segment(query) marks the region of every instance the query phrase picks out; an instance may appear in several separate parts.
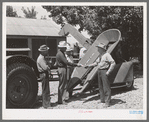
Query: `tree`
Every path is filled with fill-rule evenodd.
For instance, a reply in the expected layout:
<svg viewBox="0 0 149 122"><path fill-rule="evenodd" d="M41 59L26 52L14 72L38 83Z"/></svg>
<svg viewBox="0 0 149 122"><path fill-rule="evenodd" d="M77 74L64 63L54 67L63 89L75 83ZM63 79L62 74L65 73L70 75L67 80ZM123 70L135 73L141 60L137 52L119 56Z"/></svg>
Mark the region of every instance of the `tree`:
<svg viewBox="0 0 149 122"><path fill-rule="evenodd" d="M6 9L6 16L9 17L18 17L17 12L13 10L13 7L11 6L7 6Z"/></svg>
<svg viewBox="0 0 149 122"><path fill-rule="evenodd" d="M115 28L119 29L121 32L123 40L123 44L126 45L128 51L129 57L139 57L141 62L143 63L143 7L141 6L43 6L43 8L50 12L50 16L48 17L52 17L55 22L62 25L66 22L74 26L78 25L80 26L79 31L86 30L91 37L92 39L96 39L99 34L104 31L108 29Z"/></svg>
<svg viewBox="0 0 149 122"><path fill-rule="evenodd" d="M33 7L32 5L31 10L27 7L27 11L23 6L22 9L21 9L25 15L25 18L29 18L36 19L36 15L39 13L35 11L35 6Z"/></svg>

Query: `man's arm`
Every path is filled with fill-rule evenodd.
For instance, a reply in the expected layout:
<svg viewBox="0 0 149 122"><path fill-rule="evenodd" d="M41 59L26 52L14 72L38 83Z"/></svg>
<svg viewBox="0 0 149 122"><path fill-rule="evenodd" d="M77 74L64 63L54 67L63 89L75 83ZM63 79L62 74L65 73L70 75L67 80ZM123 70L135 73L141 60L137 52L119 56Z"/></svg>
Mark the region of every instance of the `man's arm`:
<svg viewBox="0 0 149 122"><path fill-rule="evenodd" d="M110 54L107 54L107 58L110 64L110 66L106 73L106 75L109 75L113 70L116 64L114 60Z"/></svg>
<svg viewBox="0 0 149 122"><path fill-rule="evenodd" d="M81 66L81 65L74 63L68 62L68 60L62 55L60 55L60 58L63 63L70 66Z"/></svg>
<svg viewBox="0 0 149 122"><path fill-rule="evenodd" d="M95 62L89 65L86 65L85 68L92 67L93 67L97 66L100 60L99 57Z"/></svg>

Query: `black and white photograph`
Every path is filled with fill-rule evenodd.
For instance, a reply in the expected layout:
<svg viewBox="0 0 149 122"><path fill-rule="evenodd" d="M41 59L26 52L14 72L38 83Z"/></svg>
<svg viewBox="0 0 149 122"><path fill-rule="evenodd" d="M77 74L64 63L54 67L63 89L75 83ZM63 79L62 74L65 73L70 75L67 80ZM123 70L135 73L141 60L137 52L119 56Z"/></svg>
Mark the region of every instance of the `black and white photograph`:
<svg viewBox="0 0 149 122"><path fill-rule="evenodd" d="M2 74L3 78L2 89L2 118L5 120L61 120L110 120L114 119L129 120L147 120L147 25L147 2L111 2L49 2L45 3L39 2L3 2L2 27L3 33L2 44Z"/></svg>

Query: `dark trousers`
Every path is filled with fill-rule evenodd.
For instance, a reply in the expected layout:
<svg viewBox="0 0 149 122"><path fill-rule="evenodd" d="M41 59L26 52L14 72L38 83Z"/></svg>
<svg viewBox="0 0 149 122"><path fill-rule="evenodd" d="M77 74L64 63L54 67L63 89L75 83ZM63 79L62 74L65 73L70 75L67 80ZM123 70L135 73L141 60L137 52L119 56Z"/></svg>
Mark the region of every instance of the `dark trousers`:
<svg viewBox="0 0 149 122"><path fill-rule="evenodd" d="M73 71L74 68L69 66L67 68L67 80L69 84L70 78L71 80L71 75ZM74 91L69 91L69 97L71 97L73 92Z"/></svg>
<svg viewBox="0 0 149 122"><path fill-rule="evenodd" d="M48 73L42 73L41 75L40 73L40 77L42 80L42 104L44 108L50 107L51 106L50 101L50 93L49 82L49 78Z"/></svg>
<svg viewBox="0 0 149 122"><path fill-rule="evenodd" d="M107 70L102 70L98 69L98 88L99 86L100 97L101 101L107 103L105 104L110 104L111 96L111 90L110 83L107 76L106 75Z"/></svg>
<svg viewBox="0 0 149 122"><path fill-rule="evenodd" d="M59 80L58 94L58 103L63 103L67 96L67 83L68 85L67 76L67 68L59 68L61 67L58 68Z"/></svg>

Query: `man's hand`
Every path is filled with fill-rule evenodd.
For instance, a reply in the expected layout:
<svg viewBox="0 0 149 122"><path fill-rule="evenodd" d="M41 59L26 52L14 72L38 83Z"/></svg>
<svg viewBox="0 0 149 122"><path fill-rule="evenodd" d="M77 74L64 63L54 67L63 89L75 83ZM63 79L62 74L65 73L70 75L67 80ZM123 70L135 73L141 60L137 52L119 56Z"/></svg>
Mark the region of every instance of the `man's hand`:
<svg viewBox="0 0 149 122"><path fill-rule="evenodd" d="M108 77L110 73L107 71L106 74Z"/></svg>
<svg viewBox="0 0 149 122"><path fill-rule="evenodd" d="M77 67L83 67L83 65L81 64L77 64Z"/></svg>

